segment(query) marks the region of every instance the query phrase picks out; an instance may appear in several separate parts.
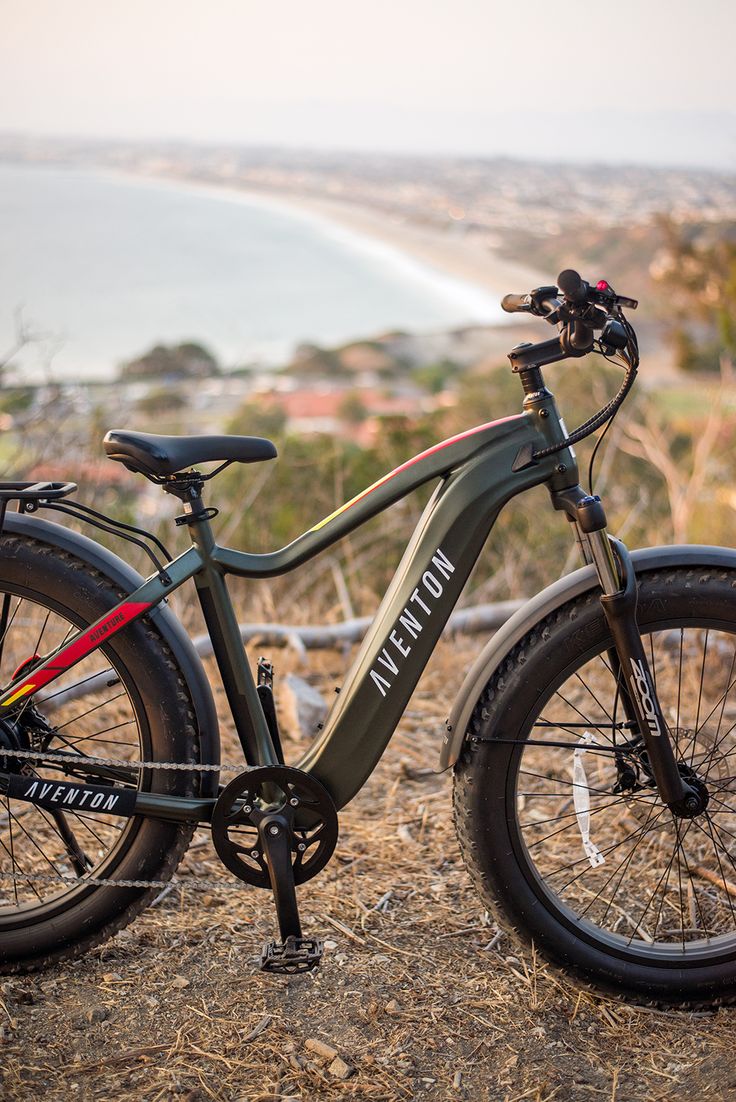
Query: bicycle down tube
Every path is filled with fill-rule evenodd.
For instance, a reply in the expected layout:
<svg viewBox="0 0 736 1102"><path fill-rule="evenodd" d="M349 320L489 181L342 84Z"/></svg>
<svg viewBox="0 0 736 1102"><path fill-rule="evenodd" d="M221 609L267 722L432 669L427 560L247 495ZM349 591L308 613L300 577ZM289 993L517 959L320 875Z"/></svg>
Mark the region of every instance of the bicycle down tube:
<svg viewBox="0 0 736 1102"><path fill-rule="evenodd" d="M215 544L207 516L191 520L192 546L167 565L165 575L156 574L88 628L75 635L26 676L17 678L0 697L0 711L20 701L30 702L37 693L193 577L213 641L219 670L235 715L235 721L248 765L270 764L276 760L243 645L232 629L237 623L223 575L257 579L291 571L420 486L436 479L442 479L427 505L318 739L296 765L320 779L339 809L353 798L379 761L503 505L520 492L542 483L571 485L578 480L573 454L565 450L532 464L531 451L562 436L553 395L547 397L522 414L482 425L440 443L403 464L284 548L265 554L252 554L221 547ZM152 814L160 796L140 793L138 810ZM197 800L182 809L182 818L200 817L208 801ZM166 817L178 817L171 806Z"/></svg>

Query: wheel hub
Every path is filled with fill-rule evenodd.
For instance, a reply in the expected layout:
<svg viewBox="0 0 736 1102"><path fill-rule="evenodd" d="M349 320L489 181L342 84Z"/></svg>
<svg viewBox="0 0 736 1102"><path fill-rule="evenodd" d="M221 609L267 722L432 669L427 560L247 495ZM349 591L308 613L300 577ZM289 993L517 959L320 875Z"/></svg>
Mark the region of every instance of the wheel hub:
<svg viewBox="0 0 736 1102"><path fill-rule="evenodd" d="M678 771L683 780L689 786L690 791L677 805L671 806L671 810L677 817L691 819L705 812L709 802L709 792L705 782L701 780L691 767L681 761L678 765Z"/></svg>
<svg viewBox="0 0 736 1102"><path fill-rule="evenodd" d="M31 748L27 735L22 725L12 719L0 720L0 768L6 772L15 773L21 773L25 763L21 759L3 754L3 750L15 751L20 750L27 750Z"/></svg>

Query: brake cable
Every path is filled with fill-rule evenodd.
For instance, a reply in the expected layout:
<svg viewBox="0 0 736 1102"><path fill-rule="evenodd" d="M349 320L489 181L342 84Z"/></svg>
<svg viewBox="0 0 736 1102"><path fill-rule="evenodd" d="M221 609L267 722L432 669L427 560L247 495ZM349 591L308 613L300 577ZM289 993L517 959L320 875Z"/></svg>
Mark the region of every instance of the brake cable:
<svg viewBox="0 0 736 1102"><path fill-rule="evenodd" d="M636 378L639 364L638 344L633 328L621 311L616 318L622 322L628 337L626 348L626 366L624 379L616 395L594 415L574 430L561 441L534 452L532 458L537 460L553 454L572 446L593 433L604 424L611 422L626 398ZM594 350L610 360L599 348Z"/></svg>

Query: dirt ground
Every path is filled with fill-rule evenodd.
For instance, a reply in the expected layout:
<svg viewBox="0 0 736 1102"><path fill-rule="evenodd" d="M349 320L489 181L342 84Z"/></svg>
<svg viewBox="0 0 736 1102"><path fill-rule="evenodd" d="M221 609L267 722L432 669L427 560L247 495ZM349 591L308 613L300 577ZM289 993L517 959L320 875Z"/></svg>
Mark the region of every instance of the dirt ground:
<svg viewBox="0 0 736 1102"><path fill-rule="evenodd" d="M462 865L451 823L450 778L427 772L436 765L441 727L457 682L476 644L467 641L442 644L378 770L342 816L337 853L325 871L299 891L305 931L326 939L327 954L320 972L292 978L262 976L254 963L262 942L276 930L269 893L250 888L197 891L177 886L111 941L75 963L0 983L0 1094L3 1100L89 1099L257 1102L280 1099L452 1100L643 1100L736 1098L736 1010L694 1014L645 1010L591 994L497 934L483 913ZM201 832L178 875L232 878L220 870L206 833ZM344 657L326 653L311 657L308 672L321 674L324 689L339 681ZM232 737L226 736L223 758L236 759ZM291 660L278 652L273 658L284 673Z"/></svg>

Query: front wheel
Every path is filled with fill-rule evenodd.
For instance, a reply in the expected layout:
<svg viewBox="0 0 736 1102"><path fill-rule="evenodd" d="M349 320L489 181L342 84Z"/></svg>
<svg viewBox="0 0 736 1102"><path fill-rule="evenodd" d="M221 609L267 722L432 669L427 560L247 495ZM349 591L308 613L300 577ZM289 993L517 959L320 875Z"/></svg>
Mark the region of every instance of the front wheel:
<svg viewBox="0 0 736 1102"><path fill-rule="evenodd" d="M659 800L639 737L625 714L610 653L614 645L596 592L569 601L534 627L508 654L478 699L455 773L455 818L463 856L484 901L502 926L533 942L549 959L587 981L638 1000L691 1005L731 1002L736 994L736 571L683 568L652 570L639 576L639 627L682 774L708 791L705 811L691 819L678 818Z"/></svg>

